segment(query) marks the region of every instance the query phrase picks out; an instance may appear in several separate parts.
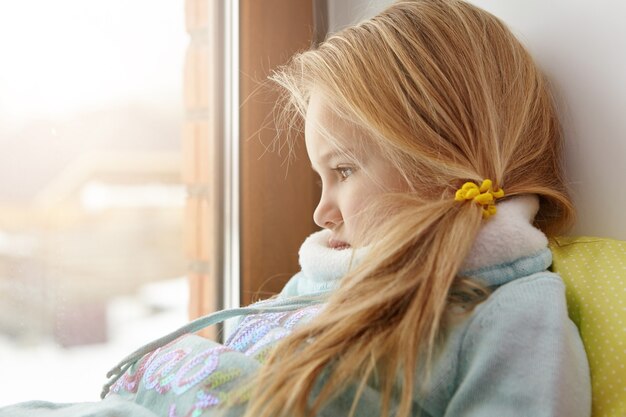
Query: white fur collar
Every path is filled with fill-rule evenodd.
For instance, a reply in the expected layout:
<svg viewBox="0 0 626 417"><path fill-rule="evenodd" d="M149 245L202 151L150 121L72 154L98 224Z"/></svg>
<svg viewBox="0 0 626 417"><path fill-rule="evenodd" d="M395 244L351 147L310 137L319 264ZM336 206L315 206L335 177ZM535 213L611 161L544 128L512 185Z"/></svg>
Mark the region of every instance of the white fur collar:
<svg viewBox="0 0 626 417"><path fill-rule="evenodd" d="M329 230L325 229L314 233L306 238L299 251L299 262L304 275L317 281L332 281L344 276L349 271L350 267L355 265L362 260L363 256L367 253L368 248L364 247L354 250L346 249L340 250L332 249L327 245L332 233Z"/></svg>
<svg viewBox="0 0 626 417"><path fill-rule="evenodd" d="M470 271L483 268L488 266L509 263L522 257L532 255L547 247L548 241L544 233L532 225L535 216L539 208L539 198L535 195L522 195L497 203L497 213L485 221L477 236L473 246L461 267L461 271Z"/></svg>
<svg viewBox="0 0 626 417"><path fill-rule="evenodd" d="M489 219L485 221L477 236L476 240L460 271L472 271L490 266L508 263L523 257L533 255L546 248L548 243L546 236L538 229L533 226L532 222L539 208L539 198L534 195L522 195L500 202L497 206L497 213ZM359 248L355 250L335 250L328 247L327 243L331 232L327 230L321 230L310 235L301 246L299 253L299 262L306 280L314 286L321 284L325 287L342 277L347 273L350 267L358 263L368 251L367 247Z"/></svg>

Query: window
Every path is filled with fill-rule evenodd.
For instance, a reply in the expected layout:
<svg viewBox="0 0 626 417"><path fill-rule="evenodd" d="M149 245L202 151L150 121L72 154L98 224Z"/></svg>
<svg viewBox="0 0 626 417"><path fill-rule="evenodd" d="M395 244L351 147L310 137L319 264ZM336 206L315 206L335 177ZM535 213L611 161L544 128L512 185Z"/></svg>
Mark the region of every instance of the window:
<svg viewBox="0 0 626 417"><path fill-rule="evenodd" d="M136 347L188 321L188 289L184 242L185 188L181 181L182 86L185 51L189 41L182 2L127 1L36 0L0 3L0 52L3 58L0 73L0 365L5 383L0 405L38 398L57 402L97 400L108 369Z"/></svg>

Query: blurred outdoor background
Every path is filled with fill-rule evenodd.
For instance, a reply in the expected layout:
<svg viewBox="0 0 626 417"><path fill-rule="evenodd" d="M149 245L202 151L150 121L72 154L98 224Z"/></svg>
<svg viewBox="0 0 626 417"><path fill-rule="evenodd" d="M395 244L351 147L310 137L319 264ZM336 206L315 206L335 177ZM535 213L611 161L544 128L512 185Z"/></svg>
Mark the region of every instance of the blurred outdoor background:
<svg viewBox="0 0 626 417"><path fill-rule="evenodd" d="M181 183L181 134L183 63L189 37L185 30L183 0L118 0L96 1L66 0L0 1L0 370L0 406L24 400L78 401L97 400L107 369L139 345L184 323L188 317L188 290L183 249L183 216L186 191Z"/></svg>

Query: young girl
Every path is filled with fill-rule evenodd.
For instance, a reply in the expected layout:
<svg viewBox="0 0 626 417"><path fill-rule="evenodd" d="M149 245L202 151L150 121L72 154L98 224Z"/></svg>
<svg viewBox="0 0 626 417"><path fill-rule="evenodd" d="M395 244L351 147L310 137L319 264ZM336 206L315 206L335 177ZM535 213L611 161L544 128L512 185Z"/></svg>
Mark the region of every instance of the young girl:
<svg viewBox="0 0 626 417"><path fill-rule="evenodd" d="M307 238L300 251L301 271L292 278L278 297L249 307L210 315L135 352L111 372L103 402L65 405L30 403L4 410L0 415L90 415L249 416L260 417L297 416L589 416L591 409L589 371L581 340L567 313L563 282L547 270L552 262L546 236L562 233L573 220L573 207L566 190L561 165L562 136L547 83L526 50L497 18L467 3L455 0L409 0L396 3L375 17L331 36L319 48L299 54L270 77L283 89L283 121L296 130L304 123L305 141L311 165L321 178L322 196L313 218L322 230ZM232 337L222 345L188 334L204 326L235 315L244 315Z"/></svg>

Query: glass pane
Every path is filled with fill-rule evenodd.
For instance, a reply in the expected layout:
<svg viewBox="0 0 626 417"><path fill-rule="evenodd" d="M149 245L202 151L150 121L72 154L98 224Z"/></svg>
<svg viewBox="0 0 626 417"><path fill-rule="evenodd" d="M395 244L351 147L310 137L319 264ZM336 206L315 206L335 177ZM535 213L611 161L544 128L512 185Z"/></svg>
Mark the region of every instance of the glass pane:
<svg viewBox="0 0 626 417"><path fill-rule="evenodd" d="M138 346L186 322L188 297L182 236L184 189L180 181L182 97L182 68L188 37L184 28L184 5L182 1L124 0L89 1L79 0L29 0L0 3L0 241L0 367L3 381L0 406L24 400L39 399L59 402L97 400L108 369Z"/></svg>

